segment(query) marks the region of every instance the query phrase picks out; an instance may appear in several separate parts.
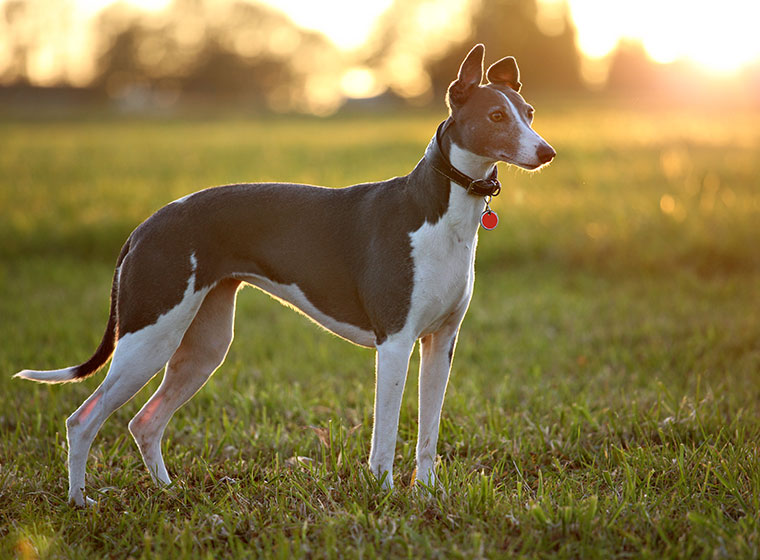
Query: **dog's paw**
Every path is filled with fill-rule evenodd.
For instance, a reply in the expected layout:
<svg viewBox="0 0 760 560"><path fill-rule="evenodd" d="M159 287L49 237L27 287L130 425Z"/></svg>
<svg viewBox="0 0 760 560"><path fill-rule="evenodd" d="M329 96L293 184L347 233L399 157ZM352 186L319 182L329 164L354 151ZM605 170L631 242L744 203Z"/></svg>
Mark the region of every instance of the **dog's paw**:
<svg viewBox="0 0 760 560"><path fill-rule="evenodd" d="M97 501L89 497L85 497L83 494L69 496L68 502L71 506L79 508L91 508L97 505Z"/></svg>
<svg viewBox="0 0 760 560"><path fill-rule="evenodd" d="M444 498L447 496L447 492L436 478L434 471L428 471L424 477L417 477L417 469L414 470L412 477L411 486L415 494L421 498L427 499L440 498Z"/></svg>

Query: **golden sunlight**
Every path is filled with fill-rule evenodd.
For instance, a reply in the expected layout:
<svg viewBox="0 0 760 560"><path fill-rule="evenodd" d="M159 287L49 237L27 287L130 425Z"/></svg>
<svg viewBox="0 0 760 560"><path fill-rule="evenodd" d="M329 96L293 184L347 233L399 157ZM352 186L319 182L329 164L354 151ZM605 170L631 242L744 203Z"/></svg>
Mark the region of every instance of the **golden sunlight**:
<svg viewBox="0 0 760 560"><path fill-rule="evenodd" d="M329 64L295 60L294 65L323 69L331 65L332 77L309 76L309 87L325 107L334 105L334 100L327 102L327 89L332 89L331 99L336 95L351 98L374 97L389 88L404 98L426 99L431 89L431 78L424 64L443 58L451 47L462 42L489 41L487 34L479 38L473 13L503 5L482 0L422 0L406 3L390 0L243 0L263 4L282 13L297 26L323 34L332 44ZM755 29L760 19L760 0L723 0L719 3L688 0L536 0L536 26L547 36L561 35L569 21L575 28L583 79L590 85L605 86L612 55L622 40L639 42L650 58L659 64L686 60L729 82L750 64L760 62L760 44ZM13 0L0 0L0 76L8 83L22 75L37 86L61 84L85 86L92 82L97 63L97 19L104 9L118 0L23 1L15 4L25 9L10 9ZM295 27L282 24L282 29L269 35L271 50L283 56L292 53L300 38ZM169 12L175 0L119 0L124 4L149 13L157 19ZM233 40L235 52L250 59L261 51L261 34L238 34ZM189 21L183 25L183 35L189 36L188 44L195 44L204 34L203 20ZM200 3L221 11L236 0L209 0ZM159 60L166 53L152 52L149 43L140 48L140 53ZM494 18L510 17L506 9L500 8ZM366 59L375 49L380 53L370 64ZM28 12L14 22L11 12Z"/></svg>
<svg viewBox="0 0 760 560"><path fill-rule="evenodd" d="M344 74L340 81L341 90L347 97L359 99L372 97L383 92L383 84L379 83L375 74L370 68L363 67L354 67L347 70Z"/></svg>
<svg viewBox="0 0 760 560"><path fill-rule="evenodd" d="M266 4L285 13L299 26L318 31L324 34L338 47L345 50L355 49L363 45L371 32L378 17L390 7L394 0L321 0L317 2L310 0L261 0Z"/></svg>
<svg viewBox="0 0 760 560"><path fill-rule="evenodd" d="M76 0L73 4L78 11L86 16L92 16L109 5L114 3L114 0ZM145 11L159 11L165 9L171 4L171 0L127 0L128 4Z"/></svg>
<svg viewBox="0 0 760 560"><path fill-rule="evenodd" d="M666 63L681 59L687 59L712 72L723 74L729 74L760 58L760 42L755 31L760 18L760 2L741 0L724 0L720 2L696 2L688 0L568 0L571 16L577 29L579 49L589 58L598 59L611 53L621 39L639 40L653 61ZM559 0L540 0L544 3L553 3Z"/></svg>

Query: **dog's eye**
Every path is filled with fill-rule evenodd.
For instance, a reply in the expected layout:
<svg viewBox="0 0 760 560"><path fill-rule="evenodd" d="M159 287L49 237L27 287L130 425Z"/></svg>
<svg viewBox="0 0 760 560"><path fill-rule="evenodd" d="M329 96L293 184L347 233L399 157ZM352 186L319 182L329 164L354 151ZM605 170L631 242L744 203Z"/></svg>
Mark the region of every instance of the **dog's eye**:
<svg viewBox="0 0 760 560"><path fill-rule="evenodd" d="M528 119L532 120L534 116L534 109L533 107L529 107L527 110L527 115Z"/></svg>
<svg viewBox="0 0 760 560"><path fill-rule="evenodd" d="M503 120L505 116L503 112L501 111L493 111L489 116L490 119L494 122L499 122Z"/></svg>

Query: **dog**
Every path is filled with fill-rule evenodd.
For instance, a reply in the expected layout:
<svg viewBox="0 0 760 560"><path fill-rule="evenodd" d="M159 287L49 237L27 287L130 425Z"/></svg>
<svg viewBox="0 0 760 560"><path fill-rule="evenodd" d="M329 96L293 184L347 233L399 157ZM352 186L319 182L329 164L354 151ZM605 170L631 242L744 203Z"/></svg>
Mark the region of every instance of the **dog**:
<svg viewBox="0 0 760 560"><path fill-rule="evenodd" d="M440 416L460 326L473 295L475 258L479 224L494 228L496 217L487 204L500 190L495 163L504 162L535 171L553 160L557 152L531 128L533 109L520 95L519 70L514 57L505 57L489 67L483 84L484 45L478 44L468 53L446 95L449 116L439 127L417 166L407 176L335 189L305 185L272 183L236 184L202 190L166 205L135 229L126 241L117 260L110 298L110 311L104 336L91 358L79 366L49 371L22 370L15 376L48 384L79 381L96 373L110 358L111 364L104 381L67 420L69 502L81 507L94 501L85 495L85 468L91 444L106 419L129 400L165 366L162 384L128 425L153 480L162 486L171 483L161 452L162 435L172 415L198 391L223 362L232 340L236 295L241 285L250 284L297 309L327 330L355 344L376 349L376 386L369 468L388 489L393 487L393 463L400 407L411 351L420 340L419 419L416 453L416 482L431 487L437 482L434 471Z"/></svg>

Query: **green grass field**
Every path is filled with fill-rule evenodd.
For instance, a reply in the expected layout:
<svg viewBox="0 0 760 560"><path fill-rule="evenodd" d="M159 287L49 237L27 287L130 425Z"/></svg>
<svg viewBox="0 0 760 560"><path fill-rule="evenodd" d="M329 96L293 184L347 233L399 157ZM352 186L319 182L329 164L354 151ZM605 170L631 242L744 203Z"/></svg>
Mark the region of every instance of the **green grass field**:
<svg viewBox="0 0 760 560"><path fill-rule="evenodd" d="M580 105L539 102L536 127L560 153L551 167L536 175L502 168L503 193L493 203L502 220L496 231L480 233L475 294L461 334L442 419L439 474L446 492L427 499L411 491L416 425L416 355L412 361L401 416L394 492L380 490L366 470L372 421L373 353L337 339L252 289L239 294L236 337L226 363L168 427L164 456L176 483L166 491L154 488L125 426L159 382L158 378L108 421L95 442L88 465L88 491L100 501L93 510L67 506L64 420L102 380L102 375L76 385L42 386L10 378L18 369L66 367L86 359L98 343L106 321L112 267L124 238L152 211L186 193L214 184L273 179L340 186L407 173L417 162L442 113L374 117L146 120L95 118L80 121L4 120L0 133L0 558L210 558L233 557L465 558L552 557L579 558L758 558L760 539L760 113Z"/></svg>

